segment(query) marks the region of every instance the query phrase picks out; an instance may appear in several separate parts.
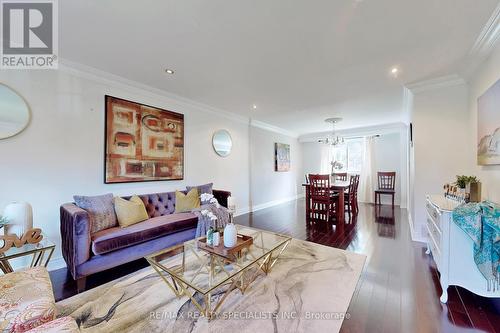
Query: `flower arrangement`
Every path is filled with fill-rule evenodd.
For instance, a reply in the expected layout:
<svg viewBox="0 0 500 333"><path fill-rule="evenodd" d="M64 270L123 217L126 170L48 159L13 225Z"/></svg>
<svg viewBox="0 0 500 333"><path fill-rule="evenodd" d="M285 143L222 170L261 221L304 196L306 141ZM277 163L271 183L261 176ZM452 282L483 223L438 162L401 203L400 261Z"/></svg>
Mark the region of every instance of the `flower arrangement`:
<svg viewBox="0 0 500 333"><path fill-rule="evenodd" d="M470 176L460 175L462 176L457 175L456 177L457 179L455 183L459 188L464 189L466 188L468 184L478 183L478 179L474 176Z"/></svg>
<svg viewBox="0 0 500 333"><path fill-rule="evenodd" d="M202 203L206 203L215 204L218 209L220 206L220 205L217 200L213 195L213 194L206 193L202 193L200 196L200 199Z"/></svg>

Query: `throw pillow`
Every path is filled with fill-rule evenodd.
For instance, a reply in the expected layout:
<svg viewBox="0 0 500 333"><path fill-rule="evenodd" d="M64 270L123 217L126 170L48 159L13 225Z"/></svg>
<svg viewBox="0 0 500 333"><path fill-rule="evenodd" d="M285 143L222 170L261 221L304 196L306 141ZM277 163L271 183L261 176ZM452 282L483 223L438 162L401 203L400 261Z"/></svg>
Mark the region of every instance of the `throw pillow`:
<svg viewBox="0 0 500 333"><path fill-rule="evenodd" d="M187 212L200 207L200 200L197 188L193 188L186 194L176 190L175 213Z"/></svg>
<svg viewBox="0 0 500 333"><path fill-rule="evenodd" d="M114 197L114 205L116 214L119 226L123 228L148 219L149 217L146 210L145 206L142 200L136 195L134 195L128 200L118 197Z"/></svg>
<svg viewBox="0 0 500 333"><path fill-rule="evenodd" d="M75 195L73 198L77 206L85 210L89 213L91 225L91 233L95 233L95 232L117 226L117 221L113 201L113 194L109 193L104 195L98 196L79 196Z"/></svg>
<svg viewBox="0 0 500 333"><path fill-rule="evenodd" d="M196 188L198 191L199 195L203 194L204 193L213 194L213 183L209 183L207 184L195 186L188 186L186 187L187 191L189 191L194 188Z"/></svg>

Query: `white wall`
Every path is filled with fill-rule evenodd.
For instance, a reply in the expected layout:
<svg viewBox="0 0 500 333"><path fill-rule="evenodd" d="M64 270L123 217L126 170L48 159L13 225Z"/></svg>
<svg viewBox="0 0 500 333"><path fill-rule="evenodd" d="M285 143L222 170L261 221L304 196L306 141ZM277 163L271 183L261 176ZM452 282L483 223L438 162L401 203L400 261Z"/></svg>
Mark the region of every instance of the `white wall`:
<svg viewBox="0 0 500 333"><path fill-rule="evenodd" d="M72 201L73 194L93 195L112 192L116 195L150 193L184 189L186 185L214 182L214 188L233 191L239 213L248 212L250 202L249 121L228 115L222 115L195 103L142 88L138 85L110 77L67 68L59 71L0 71L0 82L7 84L21 94L28 102L32 112L32 119L28 128L18 136L0 141L0 155L2 159L0 166L0 211L10 202L17 200L30 202L34 210L34 225L42 228L47 237L57 244L52 267L62 266L59 225L59 206L63 203ZM106 94L175 111L185 115L185 180L175 181L107 185L103 183L104 131L104 98ZM255 181L263 196L255 195L254 200L263 203L267 200L276 201L297 192L294 173L275 175L270 183ZM257 129L253 136L266 154L258 157L257 162L273 171L274 154L267 154L274 149L273 140L290 141L286 138L273 136ZM223 128L227 129L233 138L233 151L228 157L222 158L215 154L211 145L211 138L214 131ZM300 169L300 150L293 144L292 163ZM265 140L258 137L265 134Z"/></svg>
<svg viewBox="0 0 500 333"><path fill-rule="evenodd" d="M495 202L500 203L500 165L490 166L478 166L476 161L477 151L477 99L489 88L500 79L500 46L497 42L497 46L491 55L476 71L470 80L469 100L468 103L469 117L468 122L470 130L470 136L468 149L466 150L468 159L472 167L472 174L477 175L482 183L482 194L484 199L488 199ZM500 115L500 106L498 106L499 110ZM496 125L500 126L500 123Z"/></svg>
<svg viewBox="0 0 500 333"><path fill-rule="evenodd" d="M400 133L392 133L383 135L379 137L375 138L374 145L374 178L377 172L392 171L396 171L396 186L395 205L401 205L402 187L402 179L404 180L406 176L402 173L401 162L402 157L400 148L401 140ZM381 197L382 204L391 204L391 197L383 194ZM377 183L376 177L374 180L374 187Z"/></svg>
<svg viewBox="0 0 500 333"><path fill-rule="evenodd" d="M413 126L413 172L413 197L411 217L413 224L412 236L414 240L422 240L426 239L425 226L426 219L425 202L426 194L441 194L445 183L454 181L457 174L469 174L470 170L467 150L470 149L468 116L468 91L465 83L459 83L448 86L415 92L412 118Z"/></svg>
<svg viewBox="0 0 500 333"><path fill-rule="evenodd" d="M293 138L282 134L255 127L251 127L251 188L252 210L261 209L273 204L295 199L303 193L302 183L304 178L303 173L301 148L297 138ZM276 142L290 144L291 166L289 172L276 172L274 164L274 145Z"/></svg>

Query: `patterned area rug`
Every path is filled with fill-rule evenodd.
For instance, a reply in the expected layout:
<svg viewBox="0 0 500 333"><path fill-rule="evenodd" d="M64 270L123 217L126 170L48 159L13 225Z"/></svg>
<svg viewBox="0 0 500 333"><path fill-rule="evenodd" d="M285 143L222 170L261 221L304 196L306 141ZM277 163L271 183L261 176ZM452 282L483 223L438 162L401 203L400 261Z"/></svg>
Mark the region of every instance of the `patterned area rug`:
<svg viewBox="0 0 500 333"><path fill-rule="evenodd" d="M358 254L299 240L293 239L273 268L269 275L260 274L243 296L237 288L231 292L219 310L219 317L210 321L200 316L196 308L188 297L177 298L152 268L146 268L122 278L57 303L59 316L71 315L78 323L82 332L268 332L338 332L344 319L348 320L349 316L346 312L363 268L366 257ZM212 303L224 294L222 290L213 294ZM180 258L172 257L173 262Z"/></svg>

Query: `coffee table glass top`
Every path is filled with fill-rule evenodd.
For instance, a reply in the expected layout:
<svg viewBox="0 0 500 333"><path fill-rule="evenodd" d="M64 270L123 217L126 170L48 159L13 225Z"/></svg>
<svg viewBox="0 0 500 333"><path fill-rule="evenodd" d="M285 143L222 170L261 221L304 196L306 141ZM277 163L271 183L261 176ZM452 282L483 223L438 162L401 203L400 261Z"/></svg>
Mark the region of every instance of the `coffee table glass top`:
<svg viewBox="0 0 500 333"><path fill-rule="evenodd" d="M255 264L259 264L263 259L267 258L274 251L282 247L291 240L291 237L244 226L236 225L238 234L247 235L253 237L253 244L247 249L242 251L241 256L235 261L229 261L216 255L211 255L197 246L197 239L191 240L179 245L169 248L148 256L146 258L158 273L166 272L173 278L183 283L201 293L206 294L229 281L236 275L250 268ZM173 257L177 252L180 255Z"/></svg>

